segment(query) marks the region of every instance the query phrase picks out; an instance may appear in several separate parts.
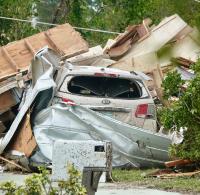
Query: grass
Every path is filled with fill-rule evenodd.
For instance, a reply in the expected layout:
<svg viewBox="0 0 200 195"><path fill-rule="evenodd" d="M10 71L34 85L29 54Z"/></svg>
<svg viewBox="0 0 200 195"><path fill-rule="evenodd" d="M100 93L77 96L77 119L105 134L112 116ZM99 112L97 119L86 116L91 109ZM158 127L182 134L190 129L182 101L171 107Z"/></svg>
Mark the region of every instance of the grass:
<svg viewBox="0 0 200 195"><path fill-rule="evenodd" d="M186 192L193 192L197 193L200 192L200 178L199 176L191 177L182 177L170 179L164 179L149 177L148 174L155 171L155 169L141 170L124 170L114 169L112 172L112 176L114 181L121 183L126 183L137 186L144 186L144 187L160 189L169 191Z"/></svg>

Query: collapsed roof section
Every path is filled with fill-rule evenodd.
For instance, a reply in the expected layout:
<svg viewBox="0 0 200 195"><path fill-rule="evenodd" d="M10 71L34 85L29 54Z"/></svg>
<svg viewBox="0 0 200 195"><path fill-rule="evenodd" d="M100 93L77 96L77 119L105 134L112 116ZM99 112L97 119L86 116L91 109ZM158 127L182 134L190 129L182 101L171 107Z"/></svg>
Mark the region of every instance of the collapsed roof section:
<svg viewBox="0 0 200 195"><path fill-rule="evenodd" d="M37 51L46 46L58 52L61 57L64 58L71 57L84 52L88 51L88 46L87 42L83 39L79 33L74 30L72 26L68 24L64 24L50 29L44 32L42 32L18 41L12 42L4 46L0 47L0 81L17 74L17 73L26 71L28 69L30 62Z"/></svg>
<svg viewBox="0 0 200 195"><path fill-rule="evenodd" d="M108 54L111 59L117 60L116 62L106 66L108 67L117 68L122 70L131 71L141 71L152 76L154 83L147 84L149 88L155 89L159 99L162 99L162 89L161 87L162 81L166 72L173 68L174 61L179 64L187 68L199 58L200 52L200 44L199 39L200 35L199 31L195 28L190 27L179 15L175 14L173 16L167 17L160 22L157 26L154 25L150 26L150 22L143 21L143 23L139 25L134 26L127 28L125 32L117 37L113 40L109 40L104 48L104 53ZM138 34L138 28L141 28L143 33ZM187 79L190 74L187 72ZM181 75L183 72L181 70Z"/></svg>
<svg viewBox="0 0 200 195"><path fill-rule="evenodd" d="M111 66L114 67L129 71L134 70L138 70L146 72L150 72L154 69L158 69L157 68L158 63L162 67L166 66L171 64L171 58L181 57L192 60L192 61L196 61L199 55L200 48L196 38L198 33L196 29L191 27L185 22L181 18L181 17L176 14L162 20L157 26L148 27L150 26L146 25L146 28L149 30L142 37L134 42L131 42L130 48L126 51L126 55L118 55L113 57L110 55L111 59L112 58L118 57L118 62L117 62ZM121 35L120 42L120 46L121 48L126 46L128 40L133 40L135 33L130 36L126 36L131 34L131 27L126 32ZM113 39L114 44L110 44L111 40L109 41L105 47L104 52L114 53L115 49L120 48L115 46L119 40L118 36L114 41ZM120 51L123 52L123 50Z"/></svg>

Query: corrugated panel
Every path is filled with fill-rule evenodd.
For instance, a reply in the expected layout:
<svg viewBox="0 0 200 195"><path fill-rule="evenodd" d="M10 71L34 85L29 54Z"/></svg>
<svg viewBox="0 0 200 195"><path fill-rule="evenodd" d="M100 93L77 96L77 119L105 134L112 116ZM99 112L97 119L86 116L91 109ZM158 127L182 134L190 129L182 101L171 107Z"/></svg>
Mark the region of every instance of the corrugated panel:
<svg viewBox="0 0 200 195"><path fill-rule="evenodd" d="M67 24L63 24L65 25L60 25L54 28L52 28L44 32L39 33L21 40L10 43L6 46L0 47L0 81L8 77L16 74L23 71L27 70L31 60L37 51L45 46L47 46L58 52L63 58L71 57L84 52L88 52L88 45L86 41L81 37L80 33L76 32L71 25Z"/></svg>

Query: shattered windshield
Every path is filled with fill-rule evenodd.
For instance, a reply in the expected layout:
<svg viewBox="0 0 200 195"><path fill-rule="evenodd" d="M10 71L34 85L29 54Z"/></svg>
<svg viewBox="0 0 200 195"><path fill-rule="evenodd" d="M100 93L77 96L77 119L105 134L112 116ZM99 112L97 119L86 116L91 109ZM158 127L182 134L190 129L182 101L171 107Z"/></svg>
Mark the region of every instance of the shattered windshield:
<svg viewBox="0 0 200 195"><path fill-rule="evenodd" d="M84 76L76 76L71 79L68 85L68 91L74 94L86 95L91 96L107 97L112 98L138 98L142 96L142 90L137 81L127 79L117 78L104 77Z"/></svg>

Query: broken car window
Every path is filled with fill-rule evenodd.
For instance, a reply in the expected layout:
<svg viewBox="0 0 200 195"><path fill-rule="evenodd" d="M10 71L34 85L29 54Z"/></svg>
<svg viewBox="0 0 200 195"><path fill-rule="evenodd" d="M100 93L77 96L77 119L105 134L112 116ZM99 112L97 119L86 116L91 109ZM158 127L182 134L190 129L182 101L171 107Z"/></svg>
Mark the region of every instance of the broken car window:
<svg viewBox="0 0 200 195"><path fill-rule="evenodd" d="M68 87L68 91L74 94L77 94L89 96L95 96L113 98L119 98L123 99L130 98L138 98L142 96L142 90L140 86L137 82L137 81L127 79L117 78L104 77L84 76L77 76L72 78L69 82Z"/></svg>

